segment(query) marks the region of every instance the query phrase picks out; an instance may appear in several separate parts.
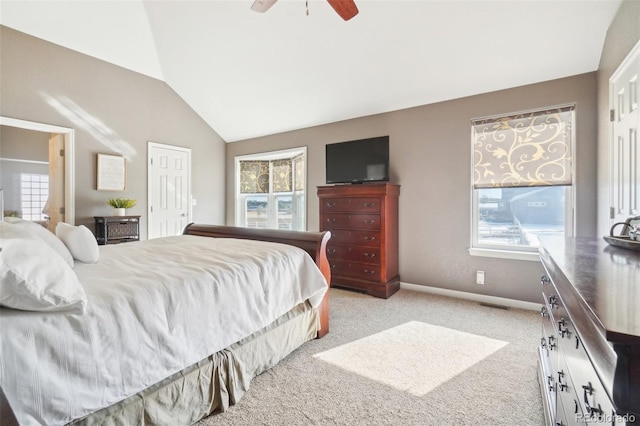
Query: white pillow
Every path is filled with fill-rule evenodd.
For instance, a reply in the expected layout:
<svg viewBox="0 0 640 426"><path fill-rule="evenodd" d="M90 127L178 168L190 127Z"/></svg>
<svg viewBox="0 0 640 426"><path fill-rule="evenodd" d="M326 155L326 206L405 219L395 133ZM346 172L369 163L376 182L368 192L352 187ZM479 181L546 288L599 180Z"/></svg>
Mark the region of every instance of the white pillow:
<svg viewBox="0 0 640 426"><path fill-rule="evenodd" d="M71 253L74 259L87 263L96 263L99 258L99 250L96 238L90 230L85 225L75 226L65 223L59 222L56 227L56 234L64 243Z"/></svg>
<svg viewBox="0 0 640 426"><path fill-rule="evenodd" d="M84 313L87 303L87 298L83 288L72 268L57 255L53 249L38 239L22 238L8 232L2 232L0 240L0 305L16 309L32 311L74 311L80 313Z"/></svg>
<svg viewBox="0 0 640 426"><path fill-rule="evenodd" d="M61 256L66 263L72 268L74 267L74 260L72 255L65 245L56 235L37 223L19 218L6 218L6 222L12 225L16 225L25 231L31 233L51 247L57 254Z"/></svg>

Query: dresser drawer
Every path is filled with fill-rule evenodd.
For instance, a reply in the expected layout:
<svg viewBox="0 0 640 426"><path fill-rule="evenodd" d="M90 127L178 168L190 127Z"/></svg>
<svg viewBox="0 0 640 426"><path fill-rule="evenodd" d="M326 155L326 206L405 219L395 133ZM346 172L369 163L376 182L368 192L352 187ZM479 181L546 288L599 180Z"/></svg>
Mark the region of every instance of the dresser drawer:
<svg viewBox="0 0 640 426"><path fill-rule="evenodd" d="M563 425L571 426L584 425L584 417L579 400L579 396L578 389L575 388L571 375L564 356L560 355L556 374L557 384L558 411L559 417L564 419Z"/></svg>
<svg viewBox="0 0 640 426"><path fill-rule="evenodd" d="M370 214L325 214L323 220L323 230L346 229L380 230L381 226L381 222L380 215Z"/></svg>
<svg viewBox="0 0 640 426"><path fill-rule="evenodd" d="M611 424L609 420L612 416L614 412L610 398L598 376L578 335L574 334L567 342L562 342L563 346L563 354L565 355L572 380L576 388L577 399L582 415L580 418L582 424L586 423Z"/></svg>
<svg viewBox="0 0 640 426"><path fill-rule="evenodd" d="M366 197L338 197L334 198L322 198L320 206L323 213L334 212L348 212L350 211L378 213L381 211L381 198L373 197L368 198Z"/></svg>
<svg viewBox="0 0 640 426"><path fill-rule="evenodd" d="M329 261L338 260L354 261L357 262L378 265L380 264L380 247L374 247L352 246L343 245L329 244L327 247L327 253Z"/></svg>
<svg viewBox="0 0 640 426"><path fill-rule="evenodd" d="M363 279L366 280L376 280L380 279L380 267L377 265L364 264L339 260L331 260L330 263L332 275L339 276Z"/></svg>
<svg viewBox="0 0 640 426"><path fill-rule="evenodd" d="M331 237L330 242L336 244L345 244L372 247L380 247L381 241L381 236L380 232L370 231L360 231L338 230L331 230Z"/></svg>

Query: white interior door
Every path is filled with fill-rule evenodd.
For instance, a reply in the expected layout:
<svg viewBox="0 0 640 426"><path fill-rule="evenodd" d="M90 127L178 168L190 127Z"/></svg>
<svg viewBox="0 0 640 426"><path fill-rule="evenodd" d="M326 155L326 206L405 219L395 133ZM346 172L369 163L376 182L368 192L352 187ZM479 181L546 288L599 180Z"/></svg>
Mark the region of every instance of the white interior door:
<svg viewBox="0 0 640 426"><path fill-rule="evenodd" d="M611 224L618 222L624 222L628 217L640 215L640 149L638 139L638 129L640 125L640 86L639 82L640 70L640 43L638 43L612 76L610 80L610 98L612 130L610 144L610 156L611 160L610 171Z"/></svg>
<svg viewBox="0 0 640 426"><path fill-rule="evenodd" d="M176 235L181 234L184 228L191 220L190 196L191 192L191 149L149 142L148 149L149 170L148 175L149 218L148 225L148 239Z"/></svg>

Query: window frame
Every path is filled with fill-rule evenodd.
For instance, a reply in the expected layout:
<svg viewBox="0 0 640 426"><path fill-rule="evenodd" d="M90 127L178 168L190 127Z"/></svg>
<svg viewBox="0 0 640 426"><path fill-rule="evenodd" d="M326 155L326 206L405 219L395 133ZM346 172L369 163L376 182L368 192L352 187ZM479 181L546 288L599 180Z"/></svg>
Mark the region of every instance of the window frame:
<svg viewBox="0 0 640 426"><path fill-rule="evenodd" d="M31 221L44 221L48 220L48 215L43 212L48 202L50 186L49 175L45 174L30 172L24 172L20 174L20 209L23 219ZM46 194L42 192L46 181ZM38 182L38 186L33 184ZM28 188L28 193L24 191ZM37 176L38 180L33 179Z"/></svg>
<svg viewBox="0 0 640 426"><path fill-rule="evenodd" d="M278 229L277 211L277 200L279 196L291 196L292 202L292 208L295 212L292 216L292 230L307 230L307 200L306 196L307 190L307 146L238 156L234 157L235 179L234 186L235 208L235 222L236 226L247 227L247 222L245 205L248 197L260 196L267 197L267 228L259 228L262 229ZM273 179L269 179L269 193L240 193L240 165L241 161L254 161L258 160L269 161L269 175L271 176L273 169L271 161L281 159L292 159L298 155L303 155L304 173L304 184L302 190L295 190L295 182L292 182L292 191L275 193L273 190ZM302 211L298 212L299 205L302 207ZM303 202L298 202L301 197Z"/></svg>
<svg viewBox="0 0 640 426"><path fill-rule="evenodd" d="M474 188L474 143L473 122L478 120L499 119L505 117L573 106L571 113L571 164L572 184L565 186L564 227L564 236L569 237L573 236L575 232L575 198L577 181L576 176L576 130L577 126L576 117L577 104L573 103L509 113L494 115L471 120L470 133L471 150L470 165L471 212L470 217L470 245L468 251L470 255L475 256L521 260L539 261L539 247L519 245L489 244L479 242L478 234L479 230L479 189Z"/></svg>

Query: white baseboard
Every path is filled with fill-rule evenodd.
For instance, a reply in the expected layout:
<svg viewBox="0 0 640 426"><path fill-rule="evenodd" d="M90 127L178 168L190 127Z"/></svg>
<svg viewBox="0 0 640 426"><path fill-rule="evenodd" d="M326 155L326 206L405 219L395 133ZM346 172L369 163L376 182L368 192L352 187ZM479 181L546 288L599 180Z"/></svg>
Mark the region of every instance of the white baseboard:
<svg viewBox="0 0 640 426"><path fill-rule="evenodd" d="M528 310L536 311L540 311L542 303L535 303L511 299L466 292L420 285L401 282L399 287L406 289L433 294L469 300L484 303Z"/></svg>

